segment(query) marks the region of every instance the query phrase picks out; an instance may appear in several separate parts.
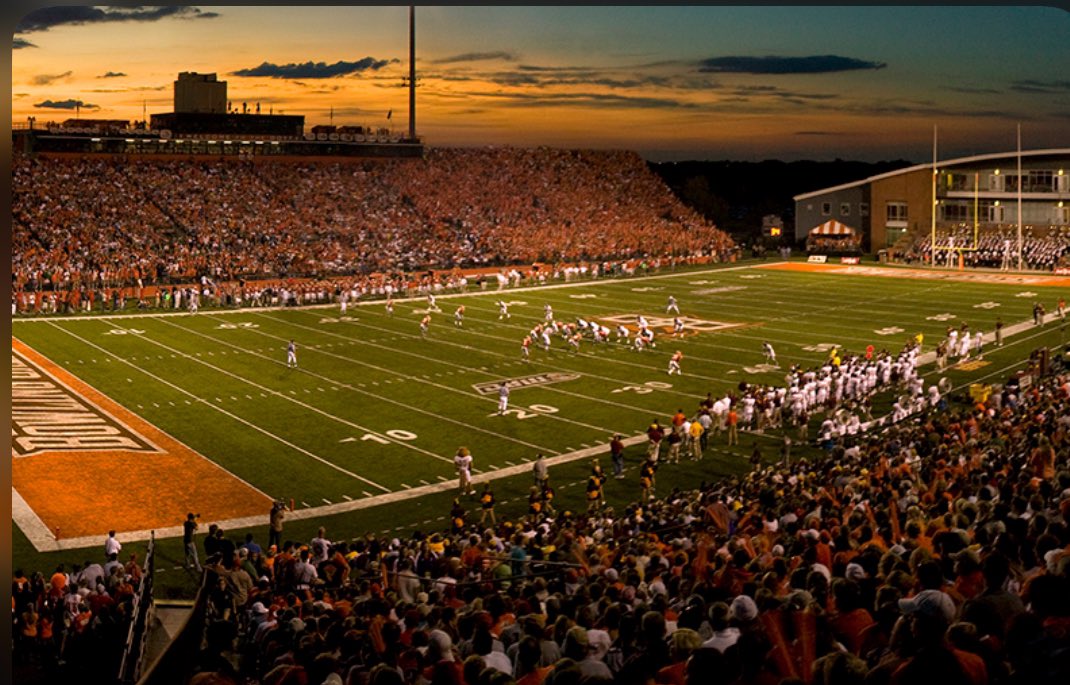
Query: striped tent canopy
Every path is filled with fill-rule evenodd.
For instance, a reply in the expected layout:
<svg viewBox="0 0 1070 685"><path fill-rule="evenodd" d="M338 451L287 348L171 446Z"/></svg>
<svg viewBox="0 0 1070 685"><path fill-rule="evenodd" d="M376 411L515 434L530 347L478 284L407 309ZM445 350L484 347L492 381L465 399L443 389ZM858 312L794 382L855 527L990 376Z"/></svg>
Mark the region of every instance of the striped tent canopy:
<svg viewBox="0 0 1070 685"><path fill-rule="evenodd" d="M855 230L835 220L830 220L815 227L809 231L809 236L852 236L856 234Z"/></svg>

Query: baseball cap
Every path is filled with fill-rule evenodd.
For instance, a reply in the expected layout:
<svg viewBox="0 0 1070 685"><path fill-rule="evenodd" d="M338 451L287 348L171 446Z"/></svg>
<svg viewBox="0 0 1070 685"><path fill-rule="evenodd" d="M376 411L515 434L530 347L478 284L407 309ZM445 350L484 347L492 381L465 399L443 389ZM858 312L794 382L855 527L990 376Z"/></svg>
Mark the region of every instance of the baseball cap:
<svg viewBox="0 0 1070 685"><path fill-rule="evenodd" d="M900 599L898 603L902 613L909 615L918 614L932 618L939 618L949 622L954 621L955 607L950 595L938 590L925 590L909 599Z"/></svg>
<svg viewBox="0 0 1070 685"><path fill-rule="evenodd" d="M729 617L733 618L746 622L752 621L758 617L758 609L756 604L753 599L745 595L740 595L733 600L730 606L729 613Z"/></svg>
<svg viewBox="0 0 1070 685"><path fill-rule="evenodd" d="M258 601L252 605L251 609L254 614L260 614L260 615L268 613L268 610L263 603Z"/></svg>

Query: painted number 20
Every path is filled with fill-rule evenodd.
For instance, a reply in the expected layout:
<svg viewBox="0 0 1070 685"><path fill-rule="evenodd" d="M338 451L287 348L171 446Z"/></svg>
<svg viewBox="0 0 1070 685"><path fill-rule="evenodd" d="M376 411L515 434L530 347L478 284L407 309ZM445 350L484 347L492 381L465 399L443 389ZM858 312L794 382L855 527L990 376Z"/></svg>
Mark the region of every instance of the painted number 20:
<svg viewBox="0 0 1070 685"><path fill-rule="evenodd" d="M672 388L672 384L659 381L649 381L640 386L627 386L613 390L612 393L633 392L637 394L648 394L652 392L656 389L662 390Z"/></svg>

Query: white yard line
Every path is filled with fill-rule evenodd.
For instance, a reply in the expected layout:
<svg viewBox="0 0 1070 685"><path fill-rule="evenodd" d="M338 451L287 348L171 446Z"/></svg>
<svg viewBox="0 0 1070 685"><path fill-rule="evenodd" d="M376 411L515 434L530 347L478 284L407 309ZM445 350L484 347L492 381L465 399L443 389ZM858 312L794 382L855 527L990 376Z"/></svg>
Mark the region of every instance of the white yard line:
<svg viewBox="0 0 1070 685"><path fill-rule="evenodd" d="M337 471L385 492L391 492L388 488L341 467L262 428L175 384L131 363L118 355L72 332L53 324L54 327L126 365L149 377L234 420L255 430L260 433ZM212 365L176 351L179 355L229 375L229 373ZM246 380L249 384L270 392L298 404L303 404L274 391ZM374 432L364 428L358 428L370 432ZM384 435L384 439L390 439ZM167 347L158 343L162 347Z"/></svg>
<svg viewBox="0 0 1070 685"><path fill-rule="evenodd" d="M505 439L538 451L556 453L556 450L508 436L413 406L382 395L358 388L334 378L330 378L302 368L296 370L311 377L334 383L338 386L375 399L379 401L397 405L405 410L426 415L438 421L443 421L457 425L469 430L485 433L495 438ZM171 322L163 322L187 332L207 339L219 344L241 349L251 355L266 360L273 365L282 365L282 362L262 354L254 353L238 345ZM311 348L311 351L347 362L354 363L388 373L393 373L404 378L426 383L446 390L447 386L418 379L387 369L319 349ZM266 333L258 329L249 329L249 332L255 332L266 337L285 342L287 338ZM496 401L473 393L461 393L481 400ZM453 460L438 456L438 458L451 464Z"/></svg>
<svg viewBox="0 0 1070 685"><path fill-rule="evenodd" d="M286 514L286 521L311 519L367 509L386 504L410 500L437 493L457 490L458 486L456 479L442 482L419 486L404 490L366 497L362 499L299 509ZM77 549L99 546L100 535L54 540L45 528L49 540L39 551L51 551ZM546 458L547 466L555 466L608 453L608 444ZM511 467L502 468L494 472L472 476L473 485L532 472L530 465L526 463ZM234 530L267 525L267 514L205 523L216 523L225 530ZM154 530L157 539L182 537L183 531L181 525ZM125 532L119 537L123 542L148 540L152 531L142 530ZM627 447L647 441L645 434L622 440Z"/></svg>

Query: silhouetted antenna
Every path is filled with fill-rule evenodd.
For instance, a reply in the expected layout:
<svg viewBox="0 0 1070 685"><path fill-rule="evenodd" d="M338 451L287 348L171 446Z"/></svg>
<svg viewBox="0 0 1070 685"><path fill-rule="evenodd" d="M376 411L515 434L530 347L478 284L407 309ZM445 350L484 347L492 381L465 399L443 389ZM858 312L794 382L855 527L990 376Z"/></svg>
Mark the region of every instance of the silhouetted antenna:
<svg viewBox="0 0 1070 685"><path fill-rule="evenodd" d="M412 142L416 140L416 115L415 96L416 80L415 57L415 6L410 4L409 21L409 138Z"/></svg>

